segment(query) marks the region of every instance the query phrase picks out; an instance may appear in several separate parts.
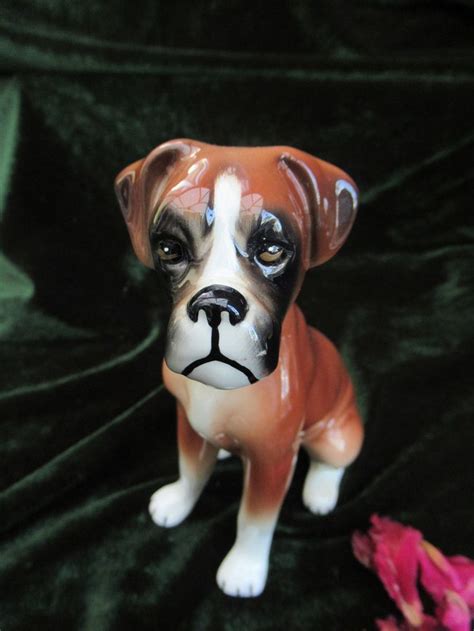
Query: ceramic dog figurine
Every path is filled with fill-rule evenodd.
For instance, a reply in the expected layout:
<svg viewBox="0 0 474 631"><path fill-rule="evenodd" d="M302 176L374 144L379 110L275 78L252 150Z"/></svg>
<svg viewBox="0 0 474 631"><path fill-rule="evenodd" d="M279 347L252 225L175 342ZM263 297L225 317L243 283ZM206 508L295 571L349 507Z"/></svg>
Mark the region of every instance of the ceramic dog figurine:
<svg viewBox="0 0 474 631"><path fill-rule="evenodd" d="M309 453L310 464L303 490L303 502L314 513L324 514L334 508L343 471L358 455L364 435L350 378L336 349L326 337L308 325L294 302L307 270L332 258L348 236L357 210L357 194L354 182L341 169L301 151L286 147L239 148L215 146L184 138L161 144L146 157L125 168L117 177L115 187L136 255L144 265L159 271L169 282L173 306L168 328L163 374L165 386L177 398L179 461L179 480L158 490L150 500L150 515L159 526L172 527L188 517L212 472L220 449L240 455L244 466L244 490L237 522L237 539L217 571L217 581L224 593L235 596L258 596L265 587L269 553L278 513L289 485L300 445Z"/></svg>

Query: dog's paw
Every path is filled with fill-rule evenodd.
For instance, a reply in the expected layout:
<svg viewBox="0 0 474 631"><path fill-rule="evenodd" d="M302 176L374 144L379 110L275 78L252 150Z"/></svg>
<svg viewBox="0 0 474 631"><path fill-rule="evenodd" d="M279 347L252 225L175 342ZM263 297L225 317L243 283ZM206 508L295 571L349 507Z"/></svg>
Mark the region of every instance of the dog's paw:
<svg viewBox="0 0 474 631"><path fill-rule="evenodd" d="M221 564L218 570L216 579L219 586L223 592L230 596L247 597L254 597L258 596L263 592L266 582L268 571L268 558L258 558L258 555L251 556L243 552L236 544L227 555Z"/></svg>
<svg viewBox="0 0 474 631"><path fill-rule="evenodd" d="M331 467L322 463L311 462L310 468L306 477L303 490L303 502L308 509L314 514L325 515L335 508L338 499L340 482L345 469Z"/></svg>
<svg viewBox="0 0 474 631"><path fill-rule="evenodd" d="M197 499L179 479L178 481L161 488L151 496L149 506L149 511L153 520L157 525L165 527L172 527L177 525L183 521L190 513Z"/></svg>

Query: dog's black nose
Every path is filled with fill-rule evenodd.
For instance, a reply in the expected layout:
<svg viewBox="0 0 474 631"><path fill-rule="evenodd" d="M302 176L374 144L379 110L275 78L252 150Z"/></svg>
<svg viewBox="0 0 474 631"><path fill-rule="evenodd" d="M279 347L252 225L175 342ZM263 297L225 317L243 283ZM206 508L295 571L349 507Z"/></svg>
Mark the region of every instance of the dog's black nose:
<svg viewBox="0 0 474 631"><path fill-rule="evenodd" d="M211 327L217 327L221 321L221 313L225 311L229 314L229 320L232 325L236 325L244 319L248 310L248 306L247 302L242 294L231 287L219 285L211 285L200 290L191 300L187 306L187 311L189 316L192 321L196 322L201 308L205 312L208 322Z"/></svg>

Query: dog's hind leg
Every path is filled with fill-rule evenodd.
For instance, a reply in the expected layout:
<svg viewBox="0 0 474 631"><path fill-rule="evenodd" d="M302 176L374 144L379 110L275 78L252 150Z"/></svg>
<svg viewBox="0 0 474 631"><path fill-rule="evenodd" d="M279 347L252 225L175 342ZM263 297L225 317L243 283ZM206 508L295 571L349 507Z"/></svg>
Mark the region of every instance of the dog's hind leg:
<svg viewBox="0 0 474 631"><path fill-rule="evenodd" d="M334 509L338 499L340 483L345 469L357 456L361 448L363 437L363 428L360 417L353 399L343 412L317 423L309 429L303 441L303 445L310 458L310 464L303 488L303 502L312 513L319 514L325 514Z"/></svg>
<svg viewBox="0 0 474 631"><path fill-rule="evenodd" d="M153 521L161 526L170 527L177 525L185 519L193 508L209 478L216 462L218 450L199 435L192 428L180 403L177 403L179 463L180 476L178 480L161 488L153 494L150 500L149 509Z"/></svg>

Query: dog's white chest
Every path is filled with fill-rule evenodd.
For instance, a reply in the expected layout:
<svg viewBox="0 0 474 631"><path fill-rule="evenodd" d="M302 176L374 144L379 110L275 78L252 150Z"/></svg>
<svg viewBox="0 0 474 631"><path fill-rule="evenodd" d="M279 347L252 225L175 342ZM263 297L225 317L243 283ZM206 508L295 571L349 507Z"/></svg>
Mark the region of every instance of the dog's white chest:
<svg viewBox="0 0 474 631"><path fill-rule="evenodd" d="M221 426L226 396L228 392L224 390L219 390L193 380L189 379L187 384L188 400L185 409L188 419L194 430L203 437L211 442L215 441L215 435L222 431Z"/></svg>

